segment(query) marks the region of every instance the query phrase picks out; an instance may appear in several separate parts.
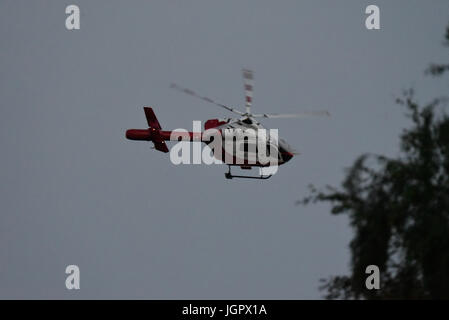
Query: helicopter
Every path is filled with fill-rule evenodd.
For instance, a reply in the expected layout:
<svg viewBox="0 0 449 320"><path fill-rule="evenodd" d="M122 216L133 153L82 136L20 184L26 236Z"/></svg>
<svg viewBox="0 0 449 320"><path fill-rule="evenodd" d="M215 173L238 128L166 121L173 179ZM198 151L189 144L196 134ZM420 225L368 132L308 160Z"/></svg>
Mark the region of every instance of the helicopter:
<svg viewBox="0 0 449 320"><path fill-rule="evenodd" d="M213 148L213 154L220 162L228 166L228 170L225 174L225 178L269 179L274 173L267 173L263 169L275 163L275 173L278 166L286 163L292 159L294 155L299 154L284 140L275 136L263 134L263 139L261 133L267 130L256 120L260 118L302 118L312 116L330 116L329 111L309 111L293 114L252 114L251 109L253 100L254 76L253 71L246 69L242 69L245 95L245 112L198 94L194 91L172 83L170 87L178 91L225 109L240 116L239 118L232 118L210 119L205 122L203 132L189 132L163 131L152 107L143 107L149 129L127 129L126 138L130 140L147 141L152 141L156 150L166 153L170 152L165 141L203 141L209 146L214 139L207 138L205 133L212 129L222 134L222 141L219 141L221 148ZM255 167L259 167L259 175L232 175L230 166L238 166L243 170L249 170ZM225 138L229 132L235 133L231 140ZM270 161L261 161L261 152ZM263 144L255 144L258 139L264 141Z"/></svg>

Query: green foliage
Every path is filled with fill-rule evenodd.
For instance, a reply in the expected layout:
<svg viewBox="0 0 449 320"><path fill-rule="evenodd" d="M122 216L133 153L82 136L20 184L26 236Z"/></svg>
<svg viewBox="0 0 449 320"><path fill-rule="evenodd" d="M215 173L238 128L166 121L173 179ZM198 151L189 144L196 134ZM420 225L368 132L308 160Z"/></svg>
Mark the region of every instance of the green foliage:
<svg viewBox="0 0 449 320"><path fill-rule="evenodd" d="M445 113L437 112L437 108L443 104L444 100L437 99L423 107L419 106L411 90L404 93L397 103L405 107L413 125L409 129L405 129L400 137L400 155L396 158L366 154L359 157L348 171L340 189L328 187L322 192L311 186L311 195L298 202L304 205L319 202L329 202L332 207L332 214L347 214L355 234L350 244L351 256L351 271L349 275L337 276L322 280L321 289L325 291L327 299L428 299L449 298L449 118ZM369 290L365 288L366 268L370 264L378 265L381 275L380 290ZM449 26L446 37L449 42Z"/></svg>
<svg viewBox="0 0 449 320"><path fill-rule="evenodd" d="M431 64L429 68L426 71L426 73L436 76L442 75L443 74L448 71L449 71L449 64ZM445 40L444 44L445 46L449 46L449 25L446 29Z"/></svg>

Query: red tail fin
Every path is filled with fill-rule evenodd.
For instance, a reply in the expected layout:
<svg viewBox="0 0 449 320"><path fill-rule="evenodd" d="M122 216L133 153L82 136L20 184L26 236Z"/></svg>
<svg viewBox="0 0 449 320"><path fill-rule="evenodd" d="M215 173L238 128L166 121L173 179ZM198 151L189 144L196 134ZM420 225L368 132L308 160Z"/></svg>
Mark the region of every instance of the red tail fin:
<svg viewBox="0 0 449 320"><path fill-rule="evenodd" d="M144 107L144 110L148 125L149 125L151 133L151 137L155 147L158 150L165 153L169 152L165 142L162 138L160 134L161 127L157 118L152 108L150 107Z"/></svg>
<svg viewBox="0 0 449 320"><path fill-rule="evenodd" d="M161 127L152 108L150 107L144 107L144 110L147 121L149 127L154 128L160 130L161 128Z"/></svg>

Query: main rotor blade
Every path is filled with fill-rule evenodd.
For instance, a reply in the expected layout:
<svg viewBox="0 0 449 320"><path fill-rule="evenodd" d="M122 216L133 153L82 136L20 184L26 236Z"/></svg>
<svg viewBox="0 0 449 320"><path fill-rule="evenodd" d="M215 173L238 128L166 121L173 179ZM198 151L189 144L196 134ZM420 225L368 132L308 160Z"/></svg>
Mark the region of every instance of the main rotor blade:
<svg viewBox="0 0 449 320"><path fill-rule="evenodd" d="M245 114L244 113L231 107L225 105L215 101L209 98L198 94L192 90L185 88L181 87L174 83L170 84L170 88L175 89L179 91L195 97L207 102L211 103L223 108L227 109L227 110L235 113L241 115Z"/></svg>
<svg viewBox="0 0 449 320"><path fill-rule="evenodd" d="M242 69L242 73L244 81L245 97L245 101L246 113L249 115L251 113L251 109L253 97L254 83L254 78L253 73L251 70L247 69Z"/></svg>
<svg viewBox="0 0 449 320"><path fill-rule="evenodd" d="M303 118L312 116L330 116L329 112L327 111L308 111L300 113L294 114L255 114L251 115L251 117L258 118Z"/></svg>

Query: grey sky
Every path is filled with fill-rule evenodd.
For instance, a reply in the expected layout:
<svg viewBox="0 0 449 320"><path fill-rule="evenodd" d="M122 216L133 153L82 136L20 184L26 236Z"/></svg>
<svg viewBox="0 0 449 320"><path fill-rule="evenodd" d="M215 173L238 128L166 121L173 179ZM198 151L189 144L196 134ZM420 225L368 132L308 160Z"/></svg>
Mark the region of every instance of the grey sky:
<svg viewBox="0 0 449 320"><path fill-rule="evenodd" d="M429 62L447 61L447 54L441 44L449 18L448 1L123 1L1 1L0 6L0 298L174 298L295 299L320 298L319 278L348 272L348 243L352 234L345 217L331 216L327 206L296 207L293 202L307 194L307 185L339 185L345 169L360 153L371 152L396 155L398 134L408 122L393 100L403 89L414 85L423 101L448 89L446 84L422 74ZM172 80L231 105L244 106L241 67L255 70L254 112L294 113L303 110L328 109L332 115L330 119L264 120L265 127L278 128L280 136L301 152L268 181L224 180L225 166L174 166L167 155L150 149L151 143L127 141L124 136L126 128L146 128L143 106L152 106L164 129L191 128L193 121L228 116L227 112L169 89ZM381 10L381 31L369 31L364 28L365 6L377 3ZM67 291L64 285L66 265L75 264L81 268L81 291ZM77 3L81 10L81 31L65 30L65 6Z"/></svg>

